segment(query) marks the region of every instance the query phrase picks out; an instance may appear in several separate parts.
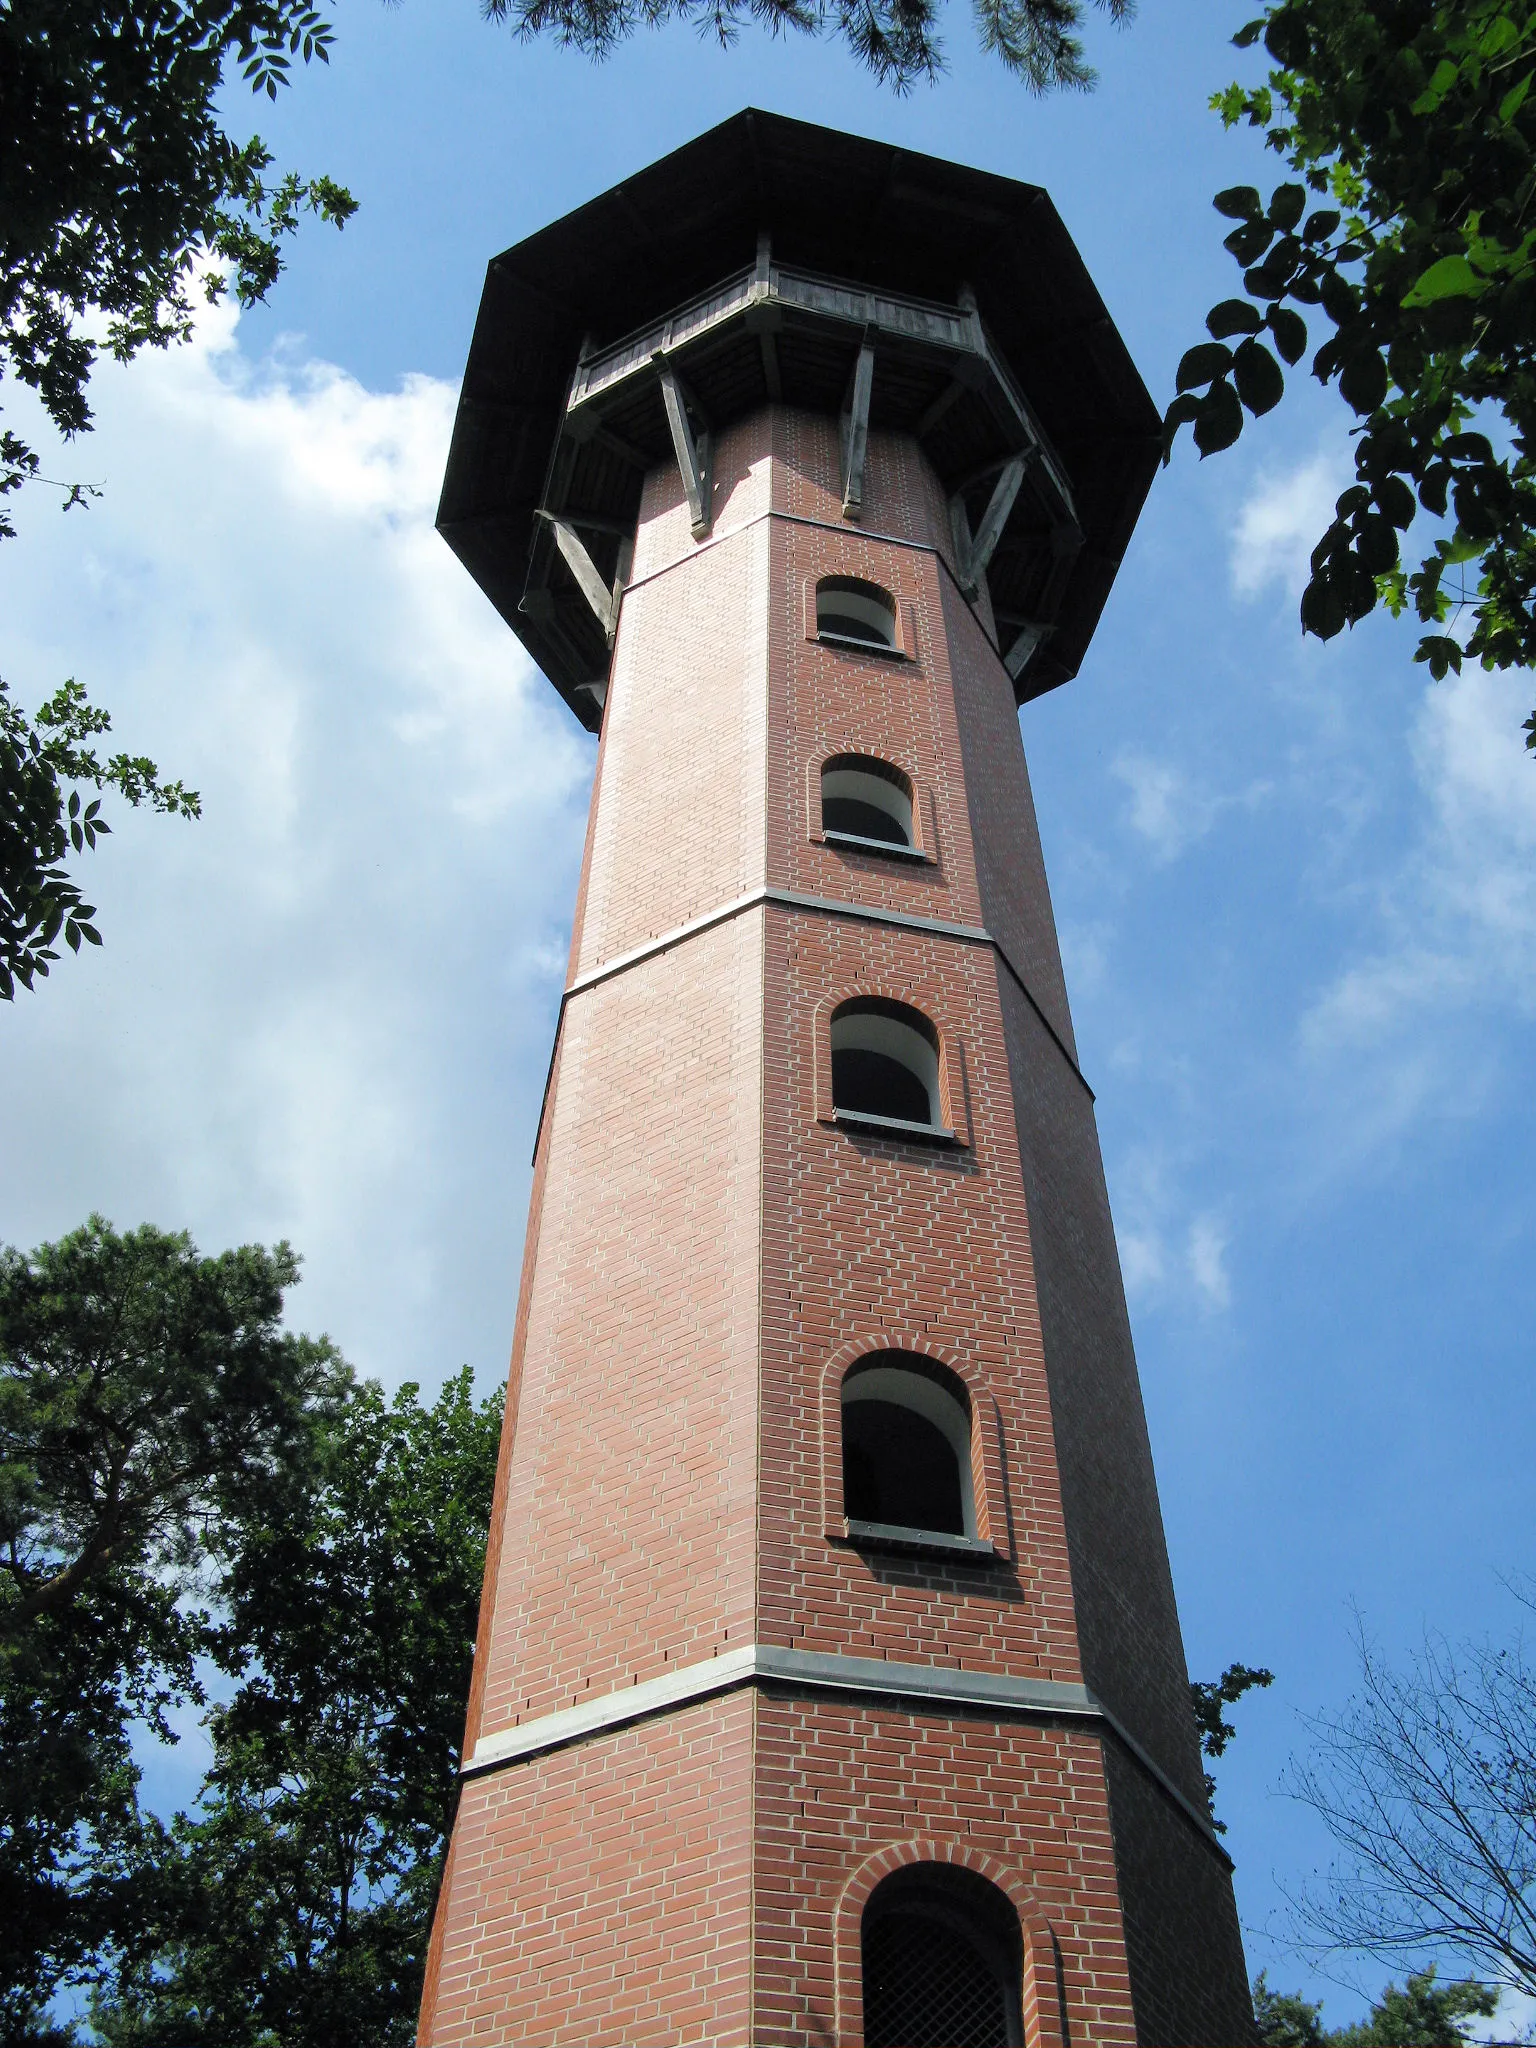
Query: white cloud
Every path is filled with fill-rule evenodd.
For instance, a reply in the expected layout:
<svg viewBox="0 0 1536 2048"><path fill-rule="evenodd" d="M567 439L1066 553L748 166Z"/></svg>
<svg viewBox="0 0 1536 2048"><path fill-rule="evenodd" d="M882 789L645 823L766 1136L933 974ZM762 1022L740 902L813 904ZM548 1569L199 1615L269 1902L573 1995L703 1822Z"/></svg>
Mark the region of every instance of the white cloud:
<svg viewBox="0 0 1536 2048"><path fill-rule="evenodd" d="M1469 2038L1475 2041L1497 2043L1536 2041L1536 1997L1516 1987L1505 1985L1501 1989L1499 2006L1495 2014L1487 2019L1473 2019L1468 2026Z"/></svg>
<svg viewBox="0 0 1536 2048"><path fill-rule="evenodd" d="M1232 1291L1225 1264L1228 1241L1228 1233L1223 1223L1214 1215L1204 1214L1194 1220L1188 1233L1187 1258L1190 1277L1208 1307L1225 1310L1231 1305Z"/></svg>
<svg viewBox="0 0 1536 2048"><path fill-rule="evenodd" d="M1132 1302L1145 1306L1191 1304L1204 1311L1224 1311L1232 1305L1232 1288L1225 1261L1231 1233L1222 1216L1208 1209L1188 1217L1188 1201L1178 1164L1161 1150L1142 1148L1117 1165L1113 1178L1116 1195L1116 1234L1125 1288Z"/></svg>
<svg viewBox="0 0 1536 2048"><path fill-rule="evenodd" d="M1233 539L1231 570L1233 589L1239 597L1254 598L1272 583L1279 582L1294 597L1308 581L1310 552L1333 517L1335 500L1351 479L1348 467L1336 451L1321 451L1284 475L1264 474L1239 514Z"/></svg>
<svg viewBox="0 0 1536 2048"><path fill-rule="evenodd" d="M1270 795L1271 783L1255 782L1238 792L1218 793L1203 789L1181 768L1168 761L1127 750L1116 756L1111 771L1130 791L1129 823L1134 831L1150 845L1158 862L1168 864L1209 832L1224 812L1235 807L1252 809Z"/></svg>
<svg viewBox="0 0 1536 2048"><path fill-rule="evenodd" d="M1413 760L1425 807L1417 840L1382 892L1380 939L1374 950L1341 973L1313 1006L1303 1025L1308 1049L1380 1050L1395 1040L1410 1057L1426 1050L1423 1030L1429 1020L1501 1005L1526 1016L1536 1012L1536 766L1522 744L1519 726L1530 684L1527 675L1491 675L1472 668L1426 689L1414 733Z"/></svg>
<svg viewBox="0 0 1536 2048"><path fill-rule="evenodd" d="M330 1330L362 1367L432 1380L464 1359L499 1372L510 1339L531 1135L578 863L592 749L432 529L456 393L424 376L377 394L326 363L247 359L232 312L217 312L192 346L97 375L97 433L66 452L70 472L105 478L105 498L65 519L34 492L20 538L0 552L5 674L18 701L34 706L71 672L114 714L113 740L202 789L206 815L199 825L136 816L111 802L114 835L81 865L107 943L0 1012L6 1054L0 1088L10 1157L0 1198L0 1238L25 1244L59 1233L99 1205L119 1223L187 1224L205 1247L288 1234L308 1259L294 1321Z"/></svg>

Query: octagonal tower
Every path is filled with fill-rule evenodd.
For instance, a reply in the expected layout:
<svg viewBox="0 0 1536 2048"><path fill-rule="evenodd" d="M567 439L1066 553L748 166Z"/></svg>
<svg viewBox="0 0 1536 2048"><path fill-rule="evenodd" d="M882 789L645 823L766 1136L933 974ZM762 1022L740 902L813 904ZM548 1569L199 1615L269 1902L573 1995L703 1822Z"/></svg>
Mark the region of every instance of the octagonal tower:
<svg viewBox="0 0 1536 2048"><path fill-rule="evenodd" d="M1016 712L1077 670L1156 466L1158 415L1048 198L1040 189L748 111L491 262L467 371L438 524L582 723L602 735L567 980L541 1122L457 1822L437 1914L419 2039L426 2044L1099 2044L1244 2042L1253 2032L1227 1856L1212 1831L1088 1083L1079 1070Z"/></svg>

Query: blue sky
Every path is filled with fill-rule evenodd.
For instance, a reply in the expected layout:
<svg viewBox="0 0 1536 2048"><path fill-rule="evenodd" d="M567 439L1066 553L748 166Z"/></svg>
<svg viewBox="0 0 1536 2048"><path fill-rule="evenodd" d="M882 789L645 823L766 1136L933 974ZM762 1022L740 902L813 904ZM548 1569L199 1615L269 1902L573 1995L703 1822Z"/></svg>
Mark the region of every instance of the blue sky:
<svg viewBox="0 0 1536 2048"><path fill-rule="evenodd" d="M605 64L511 41L465 0L349 0L330 71L305 75L275 109L230 103L289 162L343 178L363 203L344 235L307 230L267 310L208 320L195 346L99 377L97 435L55 459L107 488L101 504L63 520L39 493L0 562L8 681L29 704L73 672L113 709L121 739L204 790L201 826L126 818L87 871L108 944L4 1016L2 1238L29 1245L102 1208L119 1223L187 1224L204 1245L289 1235L308 1261L293 1320L329 1331L363 1370L433 1382L467 1358L488 1386L501 1375L512 1325L532 1139L564 957L593 750L429 528L458 378L488 257L750 101L1047 185L1159 402L1207 307L1236 285L1209 194L1267 169L1204 108L1242 63L1225 41L1247 10L1149 0L1126 32L1094 24L1097 94L1038 102L974 51L969 17L951 10L947 77L898 101L834 49L749 34L724 54L684 27L641 37ZM1239 1709L1240 1738L1217 1770L1252 1967L1323 1996L1335 2022L1361 2003L1288 1947L1283 1896L1328 1856L1316 1825L1276 1790L1311 1712L1342 1705L1352 1688L1351 1603L1394 1658L1423 1635L1508 1634L1518 1618L1500 1577L1531 1568L1528 1291L1536 1256L1530 1051L1536 999L1536 771L1518 745L1528 682L1481 676L1431 685L1404 629L1376 620L1327 649L1301 640L1294 613L1301 564L1349 462L1339 402L1301 389L1230 456L1199 466L1188 446L1157 485L1082 675L1022 714L1086 1074L1094 1084L1192 1672L1262 1661L1278 1680ZM186 1798L193 1743L155 1784Z"/></svg>

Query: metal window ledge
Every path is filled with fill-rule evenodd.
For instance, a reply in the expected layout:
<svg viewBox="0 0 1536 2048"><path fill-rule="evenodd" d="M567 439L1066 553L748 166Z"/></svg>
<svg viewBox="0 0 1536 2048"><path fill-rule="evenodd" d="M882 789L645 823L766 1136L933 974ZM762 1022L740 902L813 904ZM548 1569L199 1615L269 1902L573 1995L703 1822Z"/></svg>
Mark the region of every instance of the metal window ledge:
<svg viewBox="0 0 1536 2048"><path fill-rule="evenodd" d="M885 1549L983 1563L998 1562L993 1545L978 1538L848 1518L844 1524L847 1541L854 1546Z"/></svg>
<svg viewBox="0 0 1536 2048"><path fill-rule="evenodd" d="M827 843L881 854L915 863L934 864L933 856L919 847L831 829L824 829L822 836Z"/></svg>
<svg viewBox="0 0 1536 2048"><path fill-rule="evenodd" d="M900 662L909 662L912 658L904 648L852 635L846 635L832 631L818 630L816 637L818 642L841 649L875 656Z"/></svg>
<svg viewBox="0 0 1536 2048"><path fill-rule="evenodd" d="M834 1106L834 1120L837 1125L855 1129L866 1129L875 1134L882 1134L943 1147L954 1147L960 1144L956 1132L951 1128L884 1116Z"/></svg>

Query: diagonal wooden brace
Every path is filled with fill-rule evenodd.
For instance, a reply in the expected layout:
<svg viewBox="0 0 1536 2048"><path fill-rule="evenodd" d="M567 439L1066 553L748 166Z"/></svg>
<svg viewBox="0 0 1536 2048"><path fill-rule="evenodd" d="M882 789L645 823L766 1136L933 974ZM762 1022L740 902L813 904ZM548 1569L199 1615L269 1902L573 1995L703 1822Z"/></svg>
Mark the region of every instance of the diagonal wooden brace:
<svg viewBox="0 0 1536 2048"><path fill-rule="evenodd" d="M1016 456L1005 465L998 478L973 543L970 570L973 586L978 588L1002 534L1024 480L1026 461L1023 456Z"/></svg>
<svg viewBox="0 0 1536 2048"><path fill-rule="evenodd" d="M843 482L843 517L857 521L862 508L862 489L867 441L874 361L874 347L866 340L860 349L852 379L849 405L841 416L841 431Z"/></svg>
<svg viewBox="0 0 1536 2048"><path fill-rule="evenodd" d="M1017 681L1039 647L1050 635L1053 629L1049 624L1033 622L1023 626L1009 647L1004 657L1005 668L1011 680Z"/></svg>
<svg viewBox="0 0 1536 2048"><path fill-rule="evenodd" d="M712 523L712 484L707 433L701 433L696 440L689 418L685 391L674 369L658 354L656 361L668 423L689 509L692 535L697 540L707 537Z"/></svg>
<svg viewBox="0 0 1536 2048"><path fill-rule="evenodd" d="M612 588L607 585L574 527L559 515L540 509L536 515L551 527L557 547L603 629L610 646L615 635L623 571Z"/></svg>

